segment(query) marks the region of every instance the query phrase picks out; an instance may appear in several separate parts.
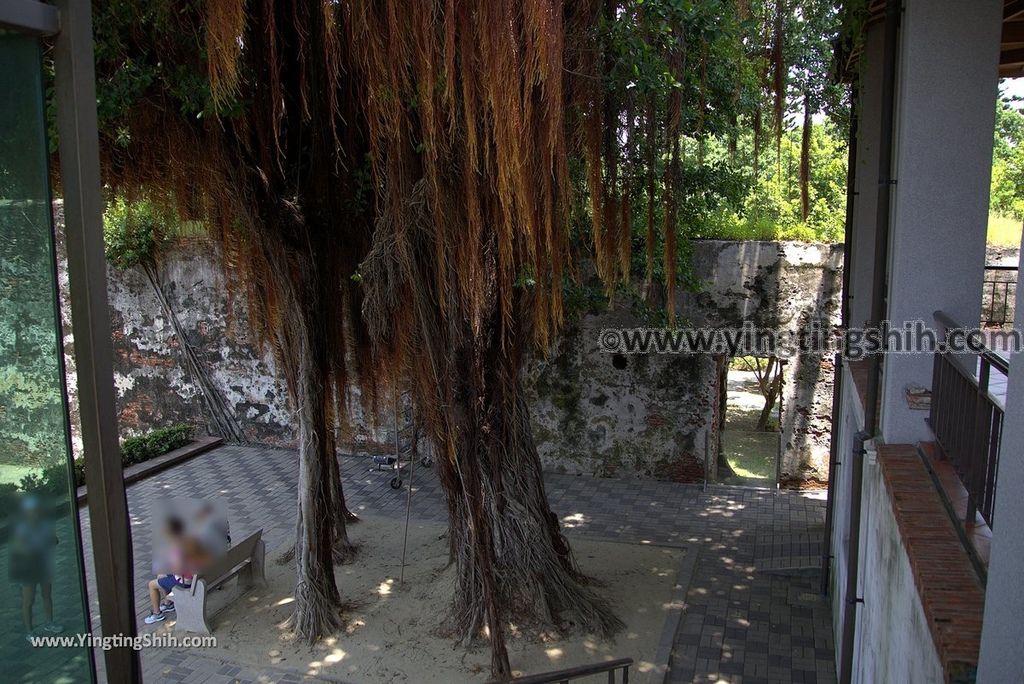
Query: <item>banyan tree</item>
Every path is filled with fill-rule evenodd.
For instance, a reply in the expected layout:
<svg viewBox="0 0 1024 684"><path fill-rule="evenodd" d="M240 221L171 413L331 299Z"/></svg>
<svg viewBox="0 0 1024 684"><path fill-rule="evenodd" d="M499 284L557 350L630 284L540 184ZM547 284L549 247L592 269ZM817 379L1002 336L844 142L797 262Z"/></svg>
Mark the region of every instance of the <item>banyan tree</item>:
<svg viewBox="0 0 1024 684"><path fill-rule="evenodd" d="M576 565L546 498L520 375L527 354L544 354L570 313L564 291L595 273L610 294L640 260L647 292L659 290L671 316L677 281L685 135L722 133L752 99L738 97L741 70L713 70L715 58L750 62L758 52L742 34L752 3L741 0L689 3L667 0L181 0L94 0L105 182L111 194L143 198L181 217L201 221L222 246L228 268L248 299L250 315L286 379L298 426L300 466L293 629L306 641L337 631L343 605L333 566L353 556L334 436L355 395L371 410L398 388L410 391L432 445L448 508L450 551L458 578L446 626L457 640L490 639L495 676L510 674L504 636L509 619L574 625L611 635L621 624Z"/></svg>

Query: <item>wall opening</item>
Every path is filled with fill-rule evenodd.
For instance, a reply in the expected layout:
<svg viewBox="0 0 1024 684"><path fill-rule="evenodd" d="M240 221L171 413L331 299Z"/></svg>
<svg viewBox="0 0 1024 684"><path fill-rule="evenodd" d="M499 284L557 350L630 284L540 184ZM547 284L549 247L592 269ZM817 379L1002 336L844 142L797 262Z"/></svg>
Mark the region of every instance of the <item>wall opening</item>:
<svg viewBox="0 0 1024 684"><path fill-rule="evenodd" d="M731 357L723 364L719 384L719 431L717 468L718 482L725 484L774 488L778 485L781 453L783 362L776 357Z"/></svg>

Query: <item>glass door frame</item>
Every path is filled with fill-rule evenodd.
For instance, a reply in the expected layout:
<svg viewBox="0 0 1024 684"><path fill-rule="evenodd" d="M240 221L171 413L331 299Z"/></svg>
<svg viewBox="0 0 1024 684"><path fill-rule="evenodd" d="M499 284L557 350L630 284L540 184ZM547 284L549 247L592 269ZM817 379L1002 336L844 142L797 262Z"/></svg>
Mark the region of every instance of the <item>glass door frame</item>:
<svg viewBox="0 0 1024 684"><path fill-rule="evenodd" d="M32 0L4 0L0 5L0 27L47 38L53 45L56 111L63 192L70 298L74 326L78 392L93 555L101 627L105 636L136 637L136 627L131 532L120 457L113 375L113 360L102 227L102 203L90 0L56 0L56 5ZM107 681L142 682L139 653L127 646L103 652Z"/></svg>

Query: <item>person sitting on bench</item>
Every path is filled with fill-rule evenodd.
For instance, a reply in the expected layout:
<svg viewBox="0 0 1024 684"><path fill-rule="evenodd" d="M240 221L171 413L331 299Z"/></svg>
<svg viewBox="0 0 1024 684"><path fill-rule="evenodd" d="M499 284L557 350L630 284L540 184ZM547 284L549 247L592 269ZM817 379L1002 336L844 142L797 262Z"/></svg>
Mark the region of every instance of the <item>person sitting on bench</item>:
<svg viewBox="0 0 1024 684"><path fill-rule="evenodd" d="M150 581L148 586L151 604L151 614L144 619L145 624L153 624L166 620L166 614L175 610L173 602L162 600L167 597L178 587L186 588L190 586L193 578L199 572L209 559L209 555L195 539L185 533L184 523L180 517L172 515L168 517L165 526L167 562L171 573L158 575L156 579Z"/></svg>

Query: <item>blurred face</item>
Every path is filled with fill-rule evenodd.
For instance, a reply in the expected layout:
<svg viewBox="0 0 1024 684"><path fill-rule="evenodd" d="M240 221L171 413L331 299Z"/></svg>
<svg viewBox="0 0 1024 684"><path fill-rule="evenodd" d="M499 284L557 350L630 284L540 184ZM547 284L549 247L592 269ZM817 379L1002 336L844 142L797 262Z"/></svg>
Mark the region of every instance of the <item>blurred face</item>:
<svg viewBox="0 0 1024 684"><path fill-rule="evenodd" d="M169 539L174 540L180 539L183 533L183 525L180 519L172 517L167 520L167 523L165 529L166 534Z"/></svg>
<svg viewBox="0 0 1024 684"><path fill-rule="evenodd" d="M32 496L27 496L22 503L22 512L25 518L31 521L35 521L41 519L41 508L39 500Z"/></svg>

